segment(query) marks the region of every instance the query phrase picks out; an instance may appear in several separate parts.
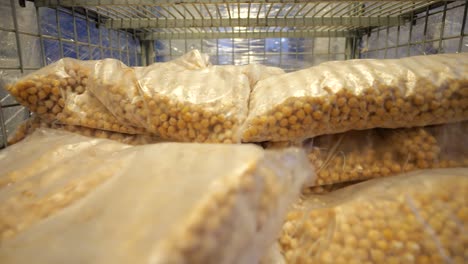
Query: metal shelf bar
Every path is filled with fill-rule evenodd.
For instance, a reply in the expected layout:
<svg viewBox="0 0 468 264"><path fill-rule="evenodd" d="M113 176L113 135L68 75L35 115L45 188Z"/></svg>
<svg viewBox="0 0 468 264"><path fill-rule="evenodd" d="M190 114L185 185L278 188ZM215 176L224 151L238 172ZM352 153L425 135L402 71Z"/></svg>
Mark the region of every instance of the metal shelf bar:
<svg viewBox="0 0 468 264"><path fill-rule="evenodd" d="M258 32L252 31L241 31L219 32L202 32L204 31L196 32L161 32L143 33L139 34L140 40L151 40L174 39L214 39L221 38L219 39L232 38L299 38L322 37L355 37L359 35L358 32L354 31L336 30L325 31L307 30L296 30L292 31L262 31Z"/></svg>
<svg viewBox="0 0 468 264"><path fill-rule="evenodd" d="M319 17L289 18L274 19L268 18L250 18L230 19L224 18L211 20L205 19L169 19L162 21L155 19L141 19L137 18L123 19L110 19L105 22L106 27L114 29L133 29L156 28L177 28L200 27L245 27L249 26L266 27L274 26L283 27L312 26L323 26L344 25L362 27L393 26L403 25L407 19L400 17L379 17Z"/></svg>
<svg viewBox="0 0 468 264"><path fill-rule="evenodd" d="M47 7L64 6L70 7L77 6L98 6L121 5L150 5L154 6L169 5L173 5L175 4L173 0L35 0L35 4L40 7L47 6ZM272 4L277 3L300 3L323 2L334 2L338 3L353 2L414 2L414 0L372 0L368 1L356 0L262 0L213 0L185 0L183 1L177 1L176 4L198 4L202 3L213 4L227 4L250 3L268 3Z"/></svg>

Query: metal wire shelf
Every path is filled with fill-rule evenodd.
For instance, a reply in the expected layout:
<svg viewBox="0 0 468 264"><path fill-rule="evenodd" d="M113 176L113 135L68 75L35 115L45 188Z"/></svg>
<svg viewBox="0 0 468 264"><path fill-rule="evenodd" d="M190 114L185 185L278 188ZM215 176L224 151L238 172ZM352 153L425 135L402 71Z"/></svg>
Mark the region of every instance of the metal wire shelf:
<svg viewBox="0 0 468 264"><path fill-rule="evenodd" d="M276 0L271 1L197 0L175 1L159 0L155 1L147 0L35 0L37 7L48 6L83 7L102 16L106 27L113 29L129 29L136 30L140 37L145 40L160 39L192 39L215 38L233 38L240 37L249 38L262 37L346 37L363 34L363 30L375 27L404 25L408 20L411 13L445 1L330 1Z"/></svg>

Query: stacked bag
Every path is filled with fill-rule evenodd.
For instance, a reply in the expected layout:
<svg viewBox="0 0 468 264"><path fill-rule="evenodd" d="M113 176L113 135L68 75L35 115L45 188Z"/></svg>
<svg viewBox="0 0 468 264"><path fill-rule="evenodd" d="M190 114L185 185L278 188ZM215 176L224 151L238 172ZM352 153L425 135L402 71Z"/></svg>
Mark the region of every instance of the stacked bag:
<svg viewBox="0 0 468 264"><path fill-rule="evenodd" d="M468 53L411 57L392 60L355 60L327 63L292 73L284 73L281 69L259 65L235 66L211 66L206 55L193 51L173 61L141 67L129 67L117 60L81 61L65 58L23 78L6 88L18 101L34 112L34 116L20 127L8 143L18 143L0 153L0 197L6 200L0 211L5 220L0 223L0 263L114 262L195 263L256 263L261 260L265 263L463 263L468 261L467 249L468 207L466 193L468 182L468 166L468 147L463 143L468 131ZM64 250L86 244L88 237L92 243L73 254L63 255ZM123 231L106 238L105 231L114 227ZM48 242L54 246L32 260L30 256L42 251ZM102 253L111 251L120 252L111 256ZM188 144L158 142L184 142Z"/></svg>

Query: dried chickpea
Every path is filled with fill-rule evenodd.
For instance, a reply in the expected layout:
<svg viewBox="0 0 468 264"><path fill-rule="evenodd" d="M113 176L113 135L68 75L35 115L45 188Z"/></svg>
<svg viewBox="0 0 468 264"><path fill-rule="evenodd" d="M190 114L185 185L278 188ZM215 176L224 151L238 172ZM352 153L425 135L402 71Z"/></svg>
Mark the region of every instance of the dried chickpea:
<svg viewBox="0 0 468 264"><path fill-rule="evenodd" d="M333 134L353 130L361 130L375 128L390 128L424 126L468 120L468 79L466 79L468 66L468 54L421 56L392 60L363 60L325 63L305 70L272 77L258 83L251 96L250 109L242 142L253 142L299 140L326 134ZM305 124L300 130L294 133L279 133L270 126L263 126L255 121L264 117L275 116L279 112L288 116L296 116L298 120L304 120L308 117L312 117L313 122ZM288 130L293 130L293 124L283 122L283 127ZM420 71L411 65L431 65L427 67L420 67L425 71ZM392 76L390 84L385 81L381 76ZM276 89L282 89L278 96L270 92ZM410 72L414 75L410 80L407 75L399 72ZM259 132L253 135L247 131L254 128ZM361 78L364 73L367 78ZM277 119L278 124L283 120Z"/></svg>
<svg viewBox="0 0 468 264"><path fill-rule="evenodd" d="M142 133L143 129L135 129L129 126L124 126L123 129L118 121L101 102L88 91L88 78L92 73L88 62L66 58L61 60L27 76L12 85L7 86L7 90L22 104L27 107L33 112L37 113L41 118L50 122L57 121L71 125L88 126L92 128L105 129L107 128L97 125L102 121L109 122L118 126L117 132L130 133L130 131ZM99 118L93 114L100 113L103 115Z"/></svg>
<svg viewBox="0 0 468 264"><path fill-rule="evenodd" d="M282 233L278 241L281 252L287 263L335 263L338 258L345 258L347 263L441 263L443 259L448 262L462 261L465 257L468 241L464 232L468 225L467 219L456 216L457 210L468 210L468 206L464 200L465 191L468 187L468 175L464 169L449 169L447 170L430 170L415 172L397 177L359 184L355 187L351 186L333 193L317 195L309 194L304 195L288 214L284 223ZM431 221L433 212L437 215L438 221ZM333 255L333 261L329 260L329 255Z"/></svg>

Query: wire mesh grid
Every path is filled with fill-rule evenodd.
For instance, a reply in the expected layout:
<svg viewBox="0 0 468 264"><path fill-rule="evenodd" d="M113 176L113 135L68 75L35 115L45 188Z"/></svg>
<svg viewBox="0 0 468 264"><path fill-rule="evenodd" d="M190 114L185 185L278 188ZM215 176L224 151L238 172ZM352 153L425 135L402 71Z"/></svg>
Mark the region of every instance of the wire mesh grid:
<svg viewBox="0 0 468 264"><path fill-rule="evenodd" d="M51 6L57 5L72 6L83 6L106 16L105 26L112 28L130 28L138 30L141 35L142 39L187 38L202 38L210 35L214 38L221 38L236 37L242 34L257 34L262 33L267 37L293 31L296 37L300 35L309 37L319 34L347 34L348 32L372 26L397 25L404 23L408 13L441 1L375 1L371 2L345 1L229 1L168 1L114 0L41 0L36 1L38 5Z"/></svg>
<svg viewBox="0 0 468 264"><path fill-rule="evenodd" d="M398 58L417 55L426 55L442 53L468 52L468 29L467 12L468 6L466 1L441 2L438 5L428 6L417 13L411 13L410 20L405 25L373 28L369 33L362 37L360 52L361 58Z"/></svg>

